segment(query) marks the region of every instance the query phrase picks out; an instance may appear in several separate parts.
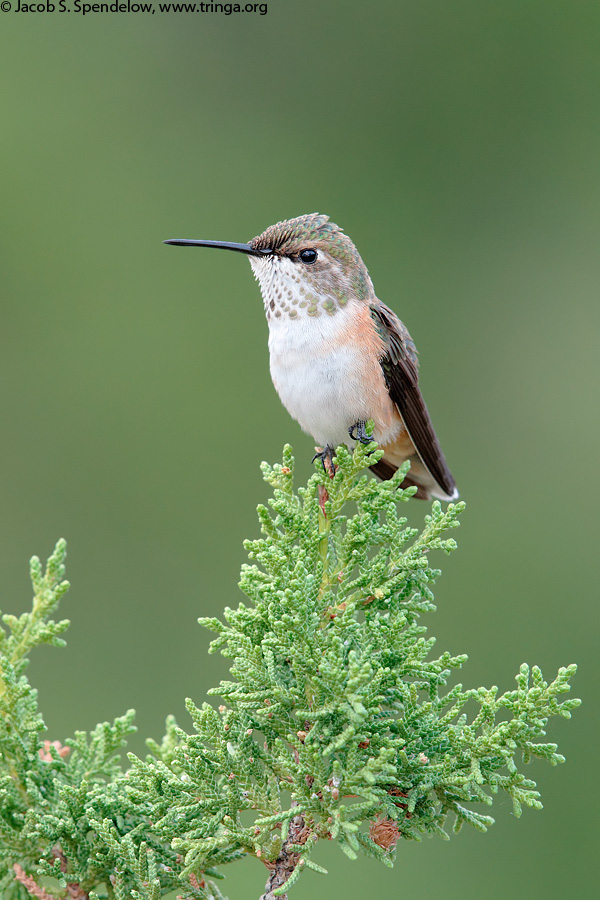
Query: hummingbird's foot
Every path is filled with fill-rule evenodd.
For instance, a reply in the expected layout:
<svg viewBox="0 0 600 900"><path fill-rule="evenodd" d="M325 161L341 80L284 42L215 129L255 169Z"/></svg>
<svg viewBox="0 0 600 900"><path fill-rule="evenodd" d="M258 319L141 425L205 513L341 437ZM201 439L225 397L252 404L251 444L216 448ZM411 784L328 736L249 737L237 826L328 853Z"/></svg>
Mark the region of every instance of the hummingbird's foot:
<svg viewBox="0 0 600 900"><path fill-rule="evenodd" d="M326 474L333 478L335 471L335 467L333 463L334 453L334 448L327 444L322 450L316 452L311 462L320 459L321 463Z"/></svg>
<svg viewBox="0 0 600 900"><path fill-rule="evenodd" d="M367 423L364 421L359 421L353 425L348 429L348 433L351 439L355 441L359 441L361 444L366 445L373 442L373 437L367 434L365 427Z"/></svg>

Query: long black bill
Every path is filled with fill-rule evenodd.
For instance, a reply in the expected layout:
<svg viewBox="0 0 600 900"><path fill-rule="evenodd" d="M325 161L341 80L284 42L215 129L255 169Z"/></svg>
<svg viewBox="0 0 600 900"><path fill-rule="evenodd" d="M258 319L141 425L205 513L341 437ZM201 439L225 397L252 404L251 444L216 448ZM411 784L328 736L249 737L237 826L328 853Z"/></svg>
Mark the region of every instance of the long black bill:
<svg viewBox="0 0 600 900"><path fill-rule="evenodd" d="M190 246L216 248L220 248L244 253L245 254L259 257L272 254L270 250L259 250L252 248L249 244L219 241L186 239L171 239L163 241L163 243L172 245L183 246Z"/></svg>

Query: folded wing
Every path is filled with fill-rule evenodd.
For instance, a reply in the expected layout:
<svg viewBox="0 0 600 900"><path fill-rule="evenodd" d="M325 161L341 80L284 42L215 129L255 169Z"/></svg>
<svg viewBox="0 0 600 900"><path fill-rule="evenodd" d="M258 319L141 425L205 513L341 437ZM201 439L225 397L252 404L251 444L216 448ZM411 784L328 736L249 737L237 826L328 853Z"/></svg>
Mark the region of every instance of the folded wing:
<svg viewBox="0 0 600 900"><path fill-rule="evenodd" d="M376 327L386 346L386 351L380 362L390 396L396 406L421 462L444 493L451 499L457 496L456 486L447 464L418 385L418 360L416 348L407 330L395 313L384 304L380 303L371 307L371 315Z"/></svg>

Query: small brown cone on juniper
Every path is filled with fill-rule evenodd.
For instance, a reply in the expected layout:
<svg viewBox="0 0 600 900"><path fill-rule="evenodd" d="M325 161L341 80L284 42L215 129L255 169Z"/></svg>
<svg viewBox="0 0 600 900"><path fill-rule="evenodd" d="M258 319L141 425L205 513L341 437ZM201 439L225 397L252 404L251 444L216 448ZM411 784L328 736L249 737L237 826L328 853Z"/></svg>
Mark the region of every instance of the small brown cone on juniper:
<svg viewBox="0 0 600 900"><path fill-rule="evenodd" d="M399 830L395 822L390 818L379 816L376 820L371 823L369 830L369 836L373 842L383 849L387 851L394 849L400 834Z"/></svg>

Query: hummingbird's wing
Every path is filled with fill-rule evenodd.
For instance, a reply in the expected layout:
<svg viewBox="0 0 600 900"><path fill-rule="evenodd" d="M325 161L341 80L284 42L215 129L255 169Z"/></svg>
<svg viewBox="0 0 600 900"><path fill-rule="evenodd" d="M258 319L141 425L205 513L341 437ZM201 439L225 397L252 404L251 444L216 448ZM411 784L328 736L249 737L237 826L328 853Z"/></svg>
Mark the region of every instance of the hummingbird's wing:
<svg viewBox="0 0 600 900"><path fill-rule="evenodd" d="M377 330L386 345L386 352L380 361L389 393L400 414L410 438L421 461L432 477L448 497L456 496L455 483L446 463L441 447L434 430L429 414L418 385L418 360L416 348L406 328L393 311L380 301L376 306L371 306L371 315Z"/></svg>

